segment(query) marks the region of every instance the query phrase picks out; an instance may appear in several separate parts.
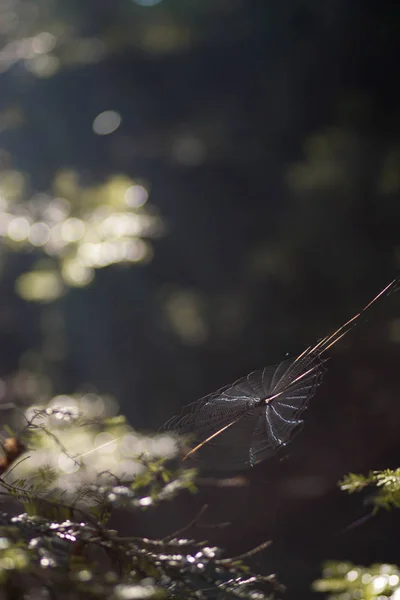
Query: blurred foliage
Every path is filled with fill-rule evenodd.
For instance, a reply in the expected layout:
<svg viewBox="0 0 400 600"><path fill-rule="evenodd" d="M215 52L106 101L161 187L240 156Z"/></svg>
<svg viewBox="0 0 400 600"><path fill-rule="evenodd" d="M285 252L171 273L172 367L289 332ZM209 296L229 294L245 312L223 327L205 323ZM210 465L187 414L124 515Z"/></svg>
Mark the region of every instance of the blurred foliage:
<svg viewBox="0 0 400 600"><path fill-rule="evenodd" d="M122 537L106 526L115 508L131 511L150 510L154 505L172 498L183 490L195 491L195 471L166 468L165 456L157 458L157 440L164 439L159 448L165 455L165 436L155 437L146 447L143 436L129 434L137 443L131 463L137 466L133 473L119 473L115 456L111 469L105 470L101 460L96 461L97 472L87 461L88 455L98 455L106 447L124 440L125 423L122 418L88 420L86 416L64 402L62 407L44 408L32 407L26 416L27 425L13 437L3 440L3 453L9 464L4 463L0 478L0 495L23 505L26 512L16 514L0 513L0 598L26 599L28 593L36 598L110 598L117 600L140 598L196 600L211 598L241 598L251 600L266 600L276 585L274 577L253 574L242 560L264 548L265 544L240 557L223 558L221 550L206 543L180 537L181 530L162 540L153 540L137 537ZM119 432L119 436L79 455L76 451L82 444L82 436L90 437L92 429L99 435ZM66 429L73 454L65 446L61 435ZM47 439L54 445L50 452L43 456ZM54 454L58 455L58 467L49 461ZM76 472L82 473L79 478L73 477Z"/></svg>
<svg viewBox="0 0 400 600"><path fill-rule="evenodd" d="M341 489L351 494L357 492L364 490L368 486L372 486L371 502L376 509L381 508L389 509L393 507L400 508L400 467L394 470L388 469L381 471L371 471L367 476L359 474L349 473L339 484Z"/></svg>
<svg viewBox="0 0 400 600"><path fill-rule="evenodd" d="M0 235L3 240L3 249L10 252L33 253L32 270L18 277L16 283L17 292L26 300L50 302L60 297L68 286L82 287L88 285L94 277L94 270L117 263L134 263L145 262L151 258L151 247L141 237L153 237L161 232L161 222L154 212L143 209L149 193L145 187L122 175L115 175L103 184L86 187L80 187L78 174L71 170L62 170L56 174L53 184L53 194L41 193L26 197L24 191L27 184L23 174L13 171L3 172L0 184Z"/></svg>
<svg viewBox="0 0 400 600"><path fill-rule="evenodd" d="M394 565L382 564L376 564L369 567L356 566L349 562L335 561L325 562L321 579L314 582L314 591L329 593L327 597L333 600L369 600L389 598L396 600L400 600L400 568ZM400 507L400 469L386 469L381 471L372 471L367 475L349 473L339 483L340 489L351 494L361 492L368 488L371 492L368 502L372 504L374 512L380 508L390 509Z"/></svg>
<svg viewBox="0 0 400 600"><path fill-rule="evenodd" d="M324 567L323 572L323 579L319 580L314 583L314 587L315 591L328 593L326 597L332 600L383 600L387 598L394 600L399 600L400 596L400 572L399 568L393 565L381 564L371 566L367 568L353 565L347 562L327 562Z"/></svg>
<svg viewBox="0 0 400 600"><path fill-rule="evenodd" d="M16 411L12 430L8 430L8 435L15 435L15 431L19 432L17 438L27 448L26 455L29 459L21 461L13 467L13 478L18 480L37 479L37 474L45 465L54 475L49 483L53 488L62 489L65 496L73 494L79 485L88 484L102 473L112 473L115 479L135 476L137 480L143 482L145 467L143 461L147 458L154 460L172 458L177 452L177 445L173 438L165 434L155 436L143 435L135 432L122 415L117 414L118 406L115 400L108 396L102 396L92 392L56 396L41 405L33 405L26 409ZM186 472L182 474L184 482L190 473ZM39 476L38 485L43 484ZM155 465L147 473L152 473ZM69 448L74 449L72 454Z"/></svg>
<svg viewBox="0 0 400 600"><path fill-rule="evenodd" d="M0 11L0 34L3 48L0 54L0 73L21 62L36 77L51 77L62 67L75 67L85 64L93 64L103 59L106 55L120 51L128 46L156 55L184 50L202 43L212 24L220 21L226 24L225 40L240 39L248 32L248 23L240 19L240 13L234 10L237 2L216 0L208 7L200 0L192 0L185 5L178 0L164 2L160 0L132 0L128 2L117 0L111 5L103 0L99 2L92 0L84 3L73 1L66 5L60 0L42 0L34 4L25 0L11 0L1 4ZM91 19L94 13L97 20ZM91 20L91 27L86 26Z"/></svg>

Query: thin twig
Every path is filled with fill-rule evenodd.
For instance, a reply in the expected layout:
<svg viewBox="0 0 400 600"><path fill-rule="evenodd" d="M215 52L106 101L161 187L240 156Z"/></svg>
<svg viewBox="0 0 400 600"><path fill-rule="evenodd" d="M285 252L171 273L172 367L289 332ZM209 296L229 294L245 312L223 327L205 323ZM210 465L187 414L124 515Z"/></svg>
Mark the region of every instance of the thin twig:
<svg viewBox="0 0 400 600"><path fill-rule="evenodd" d="M10 470L5 472L5 473L8 477L13 471L16 467L17 467L23 462L31 458L31 456L29 455L22 458L12 466Z"/></svg>
<svg viewBox="0 0 400 600"><path fill-rule="evenodd" d="M266 541L254 548L244 553L234 557L224 559L220 559L216 561L217 563L222 565L232 563L237 561L241 561L248 558L270 546L272 542L270 541Z"/></svg>
<svg viewBox="0 0 400 600"><path fill-rule="evenodd" d="M175 538L180 536L183 533L188 530L198 522L201 517L208 508L208 504L205 504L200 510L194 518L186 525L182 528L170 534L162 539L163 542L167 542Z"/></svg>

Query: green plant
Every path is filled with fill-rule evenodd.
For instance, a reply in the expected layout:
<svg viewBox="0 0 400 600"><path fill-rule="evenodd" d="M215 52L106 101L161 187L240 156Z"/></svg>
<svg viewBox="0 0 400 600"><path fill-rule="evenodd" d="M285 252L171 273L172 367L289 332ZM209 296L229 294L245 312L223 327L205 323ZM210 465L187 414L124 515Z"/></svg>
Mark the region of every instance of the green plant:
<svg viewBox="0 0 400 600"><path fill-rule="evenodd" d="M322 578L316 581L313 586L316 591L329 593L328 598L335 600L346 600L357 599L370 600L388 598L395 600L400 600L400 570L398 566L385 564L375 564L368 567L357 566L349 562L335 561L329 561L324 564ZM388 469L380 471L372 471L367 475L349 473L339 483L340 489L350 494L364 490L368 487L372 487L373 491L370 497L370 501L373 506L373 513L382 508L387 510L400 507L400 468L394 470Z"/></svg>
<svg viewBox="0 0 400 600"><path fill-rule="evenodd" d="M239 598L261 600L268 598L276 585L274 577L252 574L243 559L269 545L265 544L244 555L225 559L220 548L210 546L207 542L182 537L186 528L160 540L122 536L108 525L110 517L118 509L137 512L154 509L155 505L172 499L176 494L195 491L196 471L169 468L157 449L167 448L166 436L151 437L139 436L130 429L121 417L98 420L89 419L81 412L59 407L53 408L36 407L27 412L30 416L19 433L7 439L9 448L16 446L9 440L18 440L20 452L15 454L0 478L1 497L9 503L13 498L17 510L0 513L0 597L19 599L25 598L28 591L39 598L142 599L176 599ZM118 451L113 451L116 472L102 469L102 462L92 458L103 449L123 444L119 451L126 451L128 441L141 452L132 458L133 469L127 477L118 466ZM93 448L90 452L76 452L88 439ZM103 445L94 446L92 441L110 437ZM68 449L66 439L75 449L73 455Z"/></svg>

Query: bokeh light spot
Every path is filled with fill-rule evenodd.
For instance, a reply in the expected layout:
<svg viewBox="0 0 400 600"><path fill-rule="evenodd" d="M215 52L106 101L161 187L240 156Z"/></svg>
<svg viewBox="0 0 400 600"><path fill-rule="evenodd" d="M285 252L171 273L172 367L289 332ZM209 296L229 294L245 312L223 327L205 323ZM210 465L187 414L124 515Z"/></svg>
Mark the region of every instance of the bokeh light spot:
<svg viewBox="0 0 400 600"><path fill-rule="evenodd" d="M85 232L85 226L84 222L80 219L76 218L68 218L62 225L61 234L63 239L68 242L76 242L84 236Z"/></svg>
<svg viewBox="0 0 400 600"><path fill-rule="evenodd" d="M125 201L128 206L132 208L136 208L140 207L144 205L148 199L148 191L144 186L140 185L133 185L126 190L124 197Z"/></svg>
<svg viewBox="0 0 400 600"><path fill-rule="evenodd" d="M17 217L12 219L8 225L7 233L10 239L17 241L22 241L28 238L30 228L30 224L27 218L23 217Z"/></svg>
<svg viewBox="0 0 400 600"><path fill-rule="evenodd" d="M47 223L42 222L38 222L33 224L29 232L29 240L32 245L39 247L45 245L49 238L50 234L50 229Z"/></svg>
<svg viewBox="0 0 400 600"><path fill-rule="evenodd" d="M89 417L93 418L100 417L104 416L105 408L105 404L103 398L93 393L87 393L82 397L81 402L81 408Z"/></svg>
<svg viewBox="0 0 400 600"><path fill-rule="evenodd" d="M56 40L55 36L48 32L41 32L32 39L32 50L37 54L41 54L49 52L53 49L56 43Z"/></svg>
<svg viewBox="0 0 400 600"><path fill-rule="evenodd" d="M111 433L107 432L101 432L95 436L94 446L100 454L109 454L114 453L117 449L117 441Z"/></svg>
<svg viewBox="0 0 400 600"><path fill-rule="evenodd" d="M104 111L95 118L93 122L93 130L95 134L102 135L107 135L113 133L120 125L122 120L120 115L115 111Z"/></svg>
<svg viewBox="0 0 400 600"><path fill-rule="evenodd" d="M64 287L58 273L54 271L32 271L34 272L22 274L16 281L16 289L19 295L24 299L29 301L50 302L60 297L64 291Z"/></svg>
<svg viewBox="0 0 400 600"><path fill-rule="evenodd" d="M60 66L60 60L55 56L48 54L40 54L31 59L25 61L25 65L26 69L30 71L39 77L50 77L55 74L58 70Z"/></svg>
<svg viewBox="0 0 400 600"><path fill-rule="evenodd" d="M176 440L172 437L168 435L158 435L153 440L153 450L154 454L158 456L162 456L166 458L173 458L178 452L178 445Z"/></svg>
<svg viewBox="0 0 400 600"><path fill-rule="evenodd" d="M68 215L70 211L70 203L66 199L62 198L56 198L52 200L45 210L43 215L51 221L56 222L63 221Z"/></svg>
<svg viewBox="0 0 400 600"><path fill-rule="evenodd" d="M83 287L89 284L93 280L94 276L94 270L91 268L83 264L81 261L72 259L63 263L62 270L62 275L65 282L69 285L76 287Z"/></svg>
<svg viewBox="0 0 400 600"><path fill-rule="evenodd" d="M135 240L129 241L126 247L126 259L132 262L137 262L141 261L146 257L147 253L147 244L142 240L139 239Z"/></svg>
<svg viewBox="0 0 400 600"><path fill-rule="evenodd" d="M64 453L61 453L58 460L58 465L61 470L65 473L71 474L79 470L79 464L70 457Z"/></svg>
<svg viewBox="0 0 400 600"><path fill-rule="evenodd" d="M135 456L136 452L137 442L137 436L130 433L123 436L121 440L119 448L122 456L129 458Z"/></svg>

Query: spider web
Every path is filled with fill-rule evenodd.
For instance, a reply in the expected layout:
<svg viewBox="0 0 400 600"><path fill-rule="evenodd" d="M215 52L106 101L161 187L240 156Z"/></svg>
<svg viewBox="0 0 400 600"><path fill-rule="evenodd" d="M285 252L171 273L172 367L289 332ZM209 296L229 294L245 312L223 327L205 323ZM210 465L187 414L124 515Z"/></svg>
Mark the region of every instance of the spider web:
<svg viewBox="0 0 400 600"><path fill-rule="evenodd" d="M398 290L400 277L393 281L357 314L334 332L308 348L296 358L284 361L276 366L271 366L255 371L218 391L188 405L182 410L181 414L170 419L163 428L181 435L192 435L193 449L184 457L200 463L209 463L214 469L238 469L252 466L276 453L279 448L288 444L295 432L299 430L303 422L301 416L322 380L325 369L326 352L351 330L357 323L362 314L382 296Z"/></svg>

